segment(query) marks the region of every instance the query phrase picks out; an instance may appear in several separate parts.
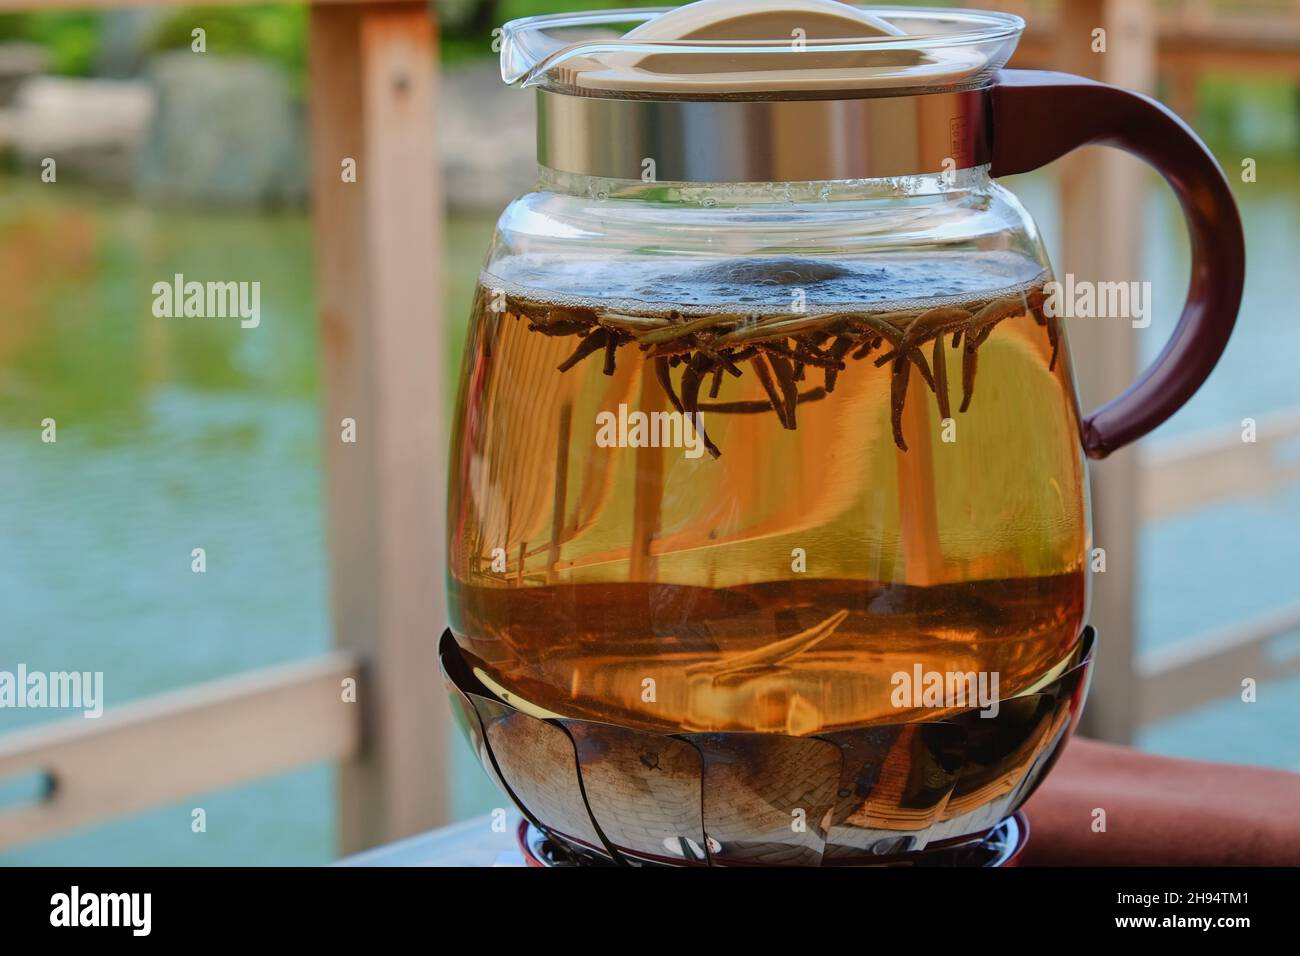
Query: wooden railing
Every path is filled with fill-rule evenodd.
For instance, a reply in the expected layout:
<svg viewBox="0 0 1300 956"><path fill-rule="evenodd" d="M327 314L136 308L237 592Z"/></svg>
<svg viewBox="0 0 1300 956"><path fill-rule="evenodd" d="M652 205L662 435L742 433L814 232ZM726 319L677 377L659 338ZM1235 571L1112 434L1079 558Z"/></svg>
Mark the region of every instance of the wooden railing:
<svg viewBox="0 0 1300 956"><path fill-rule="evenodd" d="M1198 435L1160 445L1158 450L1142 459L1140 493L1144 520L1155 520L1204 507L1227 499L1260 497L1274 492L1282 486L1300 479L1300 410L1293 409L1264 417L1251 424L1253 435L1248 433L1246 425L1215 430L1211 435Z"/></svg>
<svg viewBox="0 0 1300 956"><path fill-rule="evenodd" d="M440 231L443 213L434 136L436 45L429 5L421 0L309 0L312 201L323 391L322 446L325 460L334 642L340 656L175 692L159 700L113 709L98 721L74 720L0 738L0 778L38 772L54 782L35 805L0 811L0 847L320 759L338 759L339 850L351 852L431 828L448 820L449 710L438 684L435 641L445 619L443 593L445 421ZM121 0L0 0L0 13L36 9L133 6ZM356 421L356 443L340 441L344 417ZM356 160L356 182L345 182L340 173L344 158ZM187 0L142 0L141 5L191 6ZM342 682L358 681L356 703L350 702Z"/></svg>
<svg viewBox="0 0 1300 956"><path fill-rule="evenodd" d="M1213 0L1165 0L1151 7L1150 19L1155 31L1154 62L1158 74L1166 81L1167 97L1175 110L1189 116L1195 99L1194 84L1199 75L1213 71L1241 74L1265 74L1300 79L1300 0L1248 0L1221 4ZM1057 48L1061 24L1073 15L1061 12L1064 5L1093 5L1091 0L965 0L965 5L1002 10L1020 14L1028 26L1017 49L1014 65L1027 68L1060 69ZM1143 17L1144 0L1110 0L1092 25L1108 22L1118 25L1122 32L1111 34L1109 46L1126 42L1125 8L1137 11L1136 16Z"/></svg>
<svg viewBox="0 0 1300 956"><path fill-rule="evenodd" d="M358 659L341 653L179 690L112 709L97 720L74 718L0 736L0 780L37 773L45 783L36 802L0 812L0 847L37 839L85 824L142 810L154 805L242 783L315 761L353 761L362 753L360 707L340 705L340 684L361 673ZM367 696L373 689L363 684L358 693Z"/></svg>
<svg viewBox="0 0 1300 956"><path fill-rule="evenodd" d="M1235 426L1165 444L1142 459L1139 471L1142 521L1161 520L1223 504L1258 501L1300 479L1300 407L1259 419L1251 437ZM1292 605L1224 629L1183 639L1175 644L1138 655L1134 663L1137 693L1136 726L1182 713L1240 690L1240 680L1249 676L1257 681L1285 676L1300 670L1300 655L1288 646L1289 639L1300 634L1300 605Z"/></svg>
<svg viewBox="0 0 1300 956"><path fill-rule="evenodd" d="M1136 661L1139 725L1175 716L1210 702L1242 693L1245 678L1258 682L1285 677L1300 671L1300 653L1294 640L1300 633L1300 604L1293 605L1229 627L1182 640L1172 645L1144 653Z"/></svg>
<svg viewBox="0 0 1300 956"><path fill-rule="evenodd" d="M0 810L0 849L323 759L339 762L340 851L354 851L438 825L448 819L448 713L437 683L434 638L444 619L442 580L444 421L439 275L441 206L433 139L435 53L433 25L422 1L315 0L311 10L313 202L324 380L324 421L335 655L193 687L109 711L99 721L68 720L0 737L0 780L33 773L49 783L29 805ZM1106 738L1125 740L1141 722L1174 715L1237 690L1223 684L1223 673L1269 678L1300 669L1300 655L1273 654L1277 642L1300 628L1300 608L1136 658L1132 638L1132 566L1112 564L1093 605L1106 647L1094 683L1091 731ZM1141 463L1130 450L1093 470L1098 539L1131 563L1138 523L1273 489L1300 476L1300 467L1281 452L1300 432L1300 409L1260 423L1255 445L1230 435L1170 445ZM1063 176L1064 268L1077 275L1134 273L1140 224L1133 196L1142 186L1133 169L1089 151L1071 158ZM1059 46L1051 65L1139 88L1152 86L1157 23L1141 0L1125 0L1121 8L1130 41L1099 65L1072 43ZM1112 395L1135 374L1133 350L1085 330L1074 341L1085 394ZM1117 21L1116 0L1070 0L1055 25L1061 35ZM56 0L41 6L120 7L134 0ZM361 438L355 445L339 442L340 421L355 418ZM357 159L358 182L341 182L340 161ZM32 0L0 0L0 13L30 8ZM356 679L355 704L342 690Z"/></svg>

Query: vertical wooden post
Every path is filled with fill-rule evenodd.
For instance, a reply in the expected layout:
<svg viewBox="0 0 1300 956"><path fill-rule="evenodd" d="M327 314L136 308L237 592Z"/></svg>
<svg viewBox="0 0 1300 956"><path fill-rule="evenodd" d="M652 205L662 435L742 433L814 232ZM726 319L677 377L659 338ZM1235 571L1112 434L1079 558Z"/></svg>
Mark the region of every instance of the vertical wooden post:
<svg viewBox="0 0 1300 956"><path fill-rule="evenodd" d="M448 819L447 756L449 716L437 673L435 643L445 623L443 592L446 454L440 236L442 212L434 136L436 69L433 25L424 2L313 5L310 30L313 190L324 401L324 460L326 466L332 602L336 645L360 652L366 669L357 705L364 708L363 757L341 767L338 782L340 850L347 853L438 825ZM341 441L342 420L356 420L356 444ZM343 176L344 160L355 160L356 182Z"/></svg>
<svg viewBox="0 0 1300 956"><path fill-rule="evenodd" d="M1134 655L1135 605L1139 511L1136 451L1130 447L1091 467L1094 546L1105 549L1106 573L1094 574L1090 620L1099 633L1098 655L1084 728L1090 735L1117 742L1130 742L1136 728ZM1057 270L1088 281L1127 281L1139 278L1146 173L1138 161L1112 150L1096 148L1068 157L1060 166L1063 242ZM1132 89L1149 91L1154 87L1156 55L1156 23L1150 0L1074 0L1059 5L1057 68ZM1136 334L1129 322L1113 318L1072 321L1067 327L1086 410L1118 394L1138 376ZM1105 29L1105 53L1093 52L1094 30Z"/></svg>

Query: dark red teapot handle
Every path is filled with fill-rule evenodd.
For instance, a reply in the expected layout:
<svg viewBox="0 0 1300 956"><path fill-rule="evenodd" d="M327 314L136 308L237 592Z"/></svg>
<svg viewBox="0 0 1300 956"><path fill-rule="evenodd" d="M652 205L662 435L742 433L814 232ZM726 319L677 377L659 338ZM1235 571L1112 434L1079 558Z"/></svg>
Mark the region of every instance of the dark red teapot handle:
<svg viewBox="0 0 1300 956"><path fill-rule="evenodd" d="M1100 458L1148 433L1176 412L1197 390L1212 371L1225 348L1236 320L1244 283L1245 251L1241 220L1226 179L1216 160L1194 132L1168 108L1148 97L1074 75L1041 71L1003 70L991 90L992 120L992 175L996 177L1034 170L1086 144L1111 145L1136 155L1158 170L1174 190L1183 209L1191 239L1191 279L1185 305L1172 337L1153 364L1125 392L1087 416L1082 423L1082 442L1089 457Z"/></svg>

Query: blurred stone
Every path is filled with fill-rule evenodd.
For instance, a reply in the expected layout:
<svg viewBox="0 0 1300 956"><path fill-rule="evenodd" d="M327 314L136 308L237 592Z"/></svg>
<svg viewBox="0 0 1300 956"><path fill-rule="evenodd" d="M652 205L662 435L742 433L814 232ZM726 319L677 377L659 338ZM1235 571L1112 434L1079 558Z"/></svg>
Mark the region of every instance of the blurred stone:
<svg viewBox="0 0 1300 956"><path fill-rule="evenodd" d="M25 80L43 71L46 66L46 55L42 48L33 44L19 43L0 43L0 109L6 108L12 105L19 88Z"/></svg>
<svg viewBox="0 0 1300 956"><path fill-rule="evenodd" d="M252 59L222 57L185 51L160 55L150 62L148 76L159 100L156 118L140 159L136 182L145 197L192 202L255 205L299 204L306 200L309 179L305 113L286 75L275 66Z"/></svg>
<svg viewBox="0 0 1300 956"><path fill-rule="evenodd" d="M161 54L150 61L147 80L91 80L41 76L24 79L11 109L0 108L0 149L10 144L24 167L36 167L46 156L56 158L61 173L116 186L134 186L146 197L186 202L255 205L300 204L307 198L310 176L305 110L290 81L277 67L258 61L184 52ZM496 211L531 187L536 177L534 149L534 96L502 84L495 59L454 65L443 70L435 114L448 207L458 211ZM23 63L38 67L29 55Z"/></svg>
<svg viewBox="0 0 1300 956"><path fill-rule="evenodd" d="M46 157L56 160L59 176L70 173L79 178L110 185L125 185L131 183L141 143L146 135L154 112L154 96L148 85L138 81L96 80L40 76L26 80L18 89L12 108L0 111L0 144L12 147L22 167L38 167Z"/></svg>
<svg viewBox="0 0 1300 956"><path fill-rule="evenodd" d="M169 13L164 6L126 9L107 10L100 14L100 41L96 55L94 73L99 76L118 78L138 76L143 69L150 49L150 43L160 24Z"/></svg>
<svg viewBox="0 0 1300 956"><path fill-rule="evenodd" d="M452 210L500 210L507 202L530 189L536 178L534 118L534 93L505 86L495 59L453 65L444 69L435 108L447 203Z"/></svg>

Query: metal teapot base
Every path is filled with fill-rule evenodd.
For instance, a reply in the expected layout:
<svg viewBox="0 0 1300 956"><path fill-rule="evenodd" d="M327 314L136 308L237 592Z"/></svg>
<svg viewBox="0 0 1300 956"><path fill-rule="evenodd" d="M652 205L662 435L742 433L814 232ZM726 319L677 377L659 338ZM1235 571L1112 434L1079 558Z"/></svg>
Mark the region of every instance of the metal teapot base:
<svg viewBox="0 0 1300 956"><path fill-rule="evenodd" d="M978 843L936 849L880 864L886 866L954 867L1012 867L1017 865L1029 837L1029 826L1023 812L1018 811L1005 819ZM526 820L521 820L516 834L526 865L530 867L615 866L614 861L545 833Z"/></svg>
<svg viewBox="0 0 1300 956"><path fill-rule="evenodd" d="M1095 645L1094 631L1085 627L1077 645L1043 685L1003 701L994 717L973 708L931 722L850 728L812 738L763 733L661 734L585 719L533 716L484 686L449 630L440 643L440 663L456 716L487 773L537 830L521 837L521 849L532 865L622 864L708 866L845 866L849 865L968 866L1010 865L1028 837L1024 818L1013 816L1049 771L1080 713ZM810 819L834 819L822 841L795 830L789 821L802 809ZM909 770L886 779L878 769L897 764Z"/></svg>

